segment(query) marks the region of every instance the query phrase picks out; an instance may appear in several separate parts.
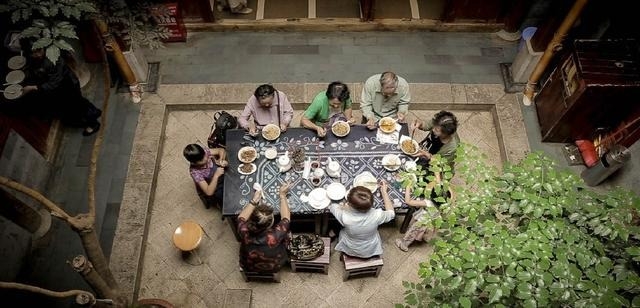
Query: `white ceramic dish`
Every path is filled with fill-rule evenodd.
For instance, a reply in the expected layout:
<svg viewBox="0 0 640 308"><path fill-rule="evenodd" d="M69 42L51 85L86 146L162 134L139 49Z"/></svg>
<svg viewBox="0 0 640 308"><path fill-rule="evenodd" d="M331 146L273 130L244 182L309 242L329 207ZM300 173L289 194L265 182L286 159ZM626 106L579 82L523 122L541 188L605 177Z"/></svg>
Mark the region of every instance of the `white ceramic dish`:
<svg viewBox="0 0 640 308"><path fill-rule="evenodd" d="M23 71L19 70L13 70L8 73L6 77L6 82L12 84L16 84L20 83L24 80L25 76L25 74Z"/></svg>
<svg viewBox="0 0 640 308"><path fill-rule="evenodd" d="M276 158L277 156L277 149L272 147L266 149L265 150L264 154L267 159L271 160Z"/></svg>
<svg viewBox="0 0 640 308"><path fill-rule="evenodd" d="M378 126L379 125L380 130L385 133L393 133L396 129L396 122L397 121L392 118L388 117L384 117L379 120Z"/></svg>
<svg viewBox="0 0 640 308"><path fill-rule="evenodd" d="M22 94L22 90L23 88L21 85L17 84L12 84L5 88L3 94L5 98L11 100L19 98Z"/></svg>
<svg viewBox="0 0 640 308"><path fill-rule="evenodd" d="M374 193L378 188L377 180L369 171L365 171L355 177L354 179L353 186L363 186L370 189Z"/></svg>
<svg viewBox="0 0 640 308"><path fill-rule="evenodd" d="M280 136L281 132L280 128L277 125L273 124L269 124L262 128L262 137L267 140L271 141L275 140Z"/></svg>
<svg viewBox="0 0 640 308"><path fill-rule="evenodd" d="M238 166L238 172L243 175L249 175L255 173L257 169L257 167L254 163L250 163L251 167L252 168L250 172L243 172L241 169L242 164Z"/></svg>
<svg viewBox="0 0 640 308"><path fill-rule="evenodd" d="M327 191L323 188L316 188L310 192L308 196L308 202L313 208L318 209L323 209L329 206L329 205L331 201L327 195Z"/></svg>
<svg viewBox="0 0 640 308"><path fill-rule="evenodd" d="M238 159L240 162L247 163L252 163L258 157L258 153L256 149L254 147L246 146L247 147L242 147L238 152ZM251 151L255 152L252 158L251 157L243 159L243 154L246 153L250 152Z"/></svg>
<svg viewBox="0 0 640 308"><path fill-rule="evenodd" d="M26 63L26 59L24 56L16 55L18 56L11 57L8 62L8 68L15 70L21 69Z"/></svg>
<svg viewBox="0 0 640 308"><path fill-rule="evenodd" d="M417 153L420 147L419 146L418 142L414 140L407 136L402 135L400 139L398 145L403 153L407 155L413 155ZM401 145L406 141L410 139L413 144L415 151L411 153L411 152L405 150L405 148Z"/></svg>
<svg viewBox="0 0 640 308"><path fill-rule="evenodd" d="M406 171L410 171L418 169L417 168L417 163L413 160L407 160L404 164L404 168Z"/></svg>
<svg viewBox="0 0 640 308"><path fill-rule="evenodd" d="M334 122L331 129L333 134L337 137L343 137L347 136L350 132L350 126L348 122L342 121L337 121L335 122ZM346 127L346 132L342 133L338 132L337 134L336 130L340 128L338 127Z"/></svg>
<svg viewBox="0 0 640 308"><path fill-rule="evenodd" d="M333 182L326 187L327 195L330 199L335 201L342 200L346 195L346 189L344 185L340 183L336 182Z"/></svg>
<svg viewBox="0 0 640 308"><path fill-rule="evenodd" d="M384 168L389 171L396 171L401 167L402 163L402 162L400 158L397 154L388 154L383 157L381 161Z"/></svg>

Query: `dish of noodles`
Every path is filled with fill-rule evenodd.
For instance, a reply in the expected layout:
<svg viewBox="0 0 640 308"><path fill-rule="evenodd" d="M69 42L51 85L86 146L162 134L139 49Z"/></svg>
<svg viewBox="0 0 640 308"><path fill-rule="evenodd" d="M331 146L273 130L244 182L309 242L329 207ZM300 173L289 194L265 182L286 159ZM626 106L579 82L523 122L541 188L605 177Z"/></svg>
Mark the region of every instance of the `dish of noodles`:
<svg viewBox="0 0 640 308"><path fill-rule="evenodd" d="M251 163L245 163L238 166L238 172L241 174L245 175L249 175L253 173L257 170L257 166L255 164Z"/></svg>
<svg viewBox="0 0 640 308"><path fill-rule="evenodd" d="M257 152L255 148L251 147L242 147L238 152L238 160L241 162L246 163L250 163L254 161L257 157Z"/></svg>
<svg viewBox="0 0 640 308"><path fill-rule="evenodd" d="M343 137L349 134L350 130L350 124L344 121L336 121L332 126L332 132L335 136L339 137Z"/></svg>
<svg viewBox="0 0 640 308"><path fill-rule="evenodd" d="M419 145L418 144L415 140L410 139L406 139L401 142L401 148L402 152L408 155L412 155L418 152Z"/></svg>
<svg viewBox="0 0 640 308"><path fill-rule="evenodd" d="M389 117L384 117L380 119L379 124L380 130L385 133L391 133L395 131L396 125L396 121L393 119Z"/></svg>
<svg viewBox="0 0 640 308"><path fill-rule="evenodd" d="M279 127L277 125L273 124L267 124L262 130L262 134L263 138L267 140L272 141L276 139L280 136L281 132Z"/></svg>

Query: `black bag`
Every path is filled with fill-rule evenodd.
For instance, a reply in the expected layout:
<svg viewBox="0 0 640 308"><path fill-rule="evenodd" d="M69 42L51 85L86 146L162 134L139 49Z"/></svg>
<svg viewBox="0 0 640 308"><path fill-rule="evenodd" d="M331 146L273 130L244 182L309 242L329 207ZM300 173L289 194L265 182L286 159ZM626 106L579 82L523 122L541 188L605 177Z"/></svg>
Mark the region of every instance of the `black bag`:
<svg viewBox="0 0 640 308"><path fill-rule="evenodd" d="M214 116L214 122L211 128L211 131L207 141L209 148L224 148L226 145L226 129L234 129L238 128L238 122L237 117L234 116L225 111L217 111Z"/></svg>

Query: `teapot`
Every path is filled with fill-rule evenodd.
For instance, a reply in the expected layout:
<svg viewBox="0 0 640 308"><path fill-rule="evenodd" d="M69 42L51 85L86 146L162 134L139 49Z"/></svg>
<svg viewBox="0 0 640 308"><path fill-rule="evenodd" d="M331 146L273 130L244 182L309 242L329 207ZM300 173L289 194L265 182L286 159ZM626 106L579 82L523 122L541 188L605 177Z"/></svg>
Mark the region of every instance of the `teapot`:
<svg viewBox="0 0 640 308"><path fill-rule="evenodd" d="M291 161L289 157L289 153L287 150L284 154L278 158L277 163L279 167L279 170L281 173L286 172L291 169L292 166Z"/></svg>
<svg viewBox="0 0 640 308"><path fill-rule="evenodd" d="M327 175L328 175L335 178L340 177L341 168L340 164L336 161L332 160L329 156L328 160L328 164L326 169L327 171Z"/></svg>

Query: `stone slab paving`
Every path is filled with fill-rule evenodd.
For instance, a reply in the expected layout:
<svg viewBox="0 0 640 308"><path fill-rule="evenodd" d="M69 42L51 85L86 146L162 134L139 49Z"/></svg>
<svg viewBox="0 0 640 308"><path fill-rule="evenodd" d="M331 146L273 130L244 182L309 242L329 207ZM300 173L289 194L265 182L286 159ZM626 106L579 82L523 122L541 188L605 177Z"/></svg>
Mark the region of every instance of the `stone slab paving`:
<svg viewBox="0 0 640 308"><path fill-rule="evenodd" d="M419 262L426 261L431 250L427 244L416 245L407 253L399 251L392 242L399 236L398 227L393 225L381 227L380 232L383 240L385 265L379 277L342 281L343 265L333 253L328 275L309 273L293 273L287 267L283 271L281 284L245 282L238 271L238 243L231 232L228 220L222 221L219 210L205 209L196 195L194 185L188 174L188 164L180 153L186 144L194 142L205 144L215 110L224 109L237 116L257 84L218 84L184 85L161 85L158 94L147 96L140 106L141 110L124 190L124 194L111 257L111 267L124 290L132 297L162 297L181 307L215 307L224 305L227 289L252 289L251 307L300 306L328 307L389 306L403 299L402 280L416 281ZM412 118L428 118L440 109L449 109L458 116L460 123L459 133L462 140L476 145L491 158L490 163L500 167L504 161L516 161L523 157L529 149L520 111L515 95L504 94L500 85L443 84L411 84L413 101L410 108ZM185 260L171 242L171 236L178 225L185 219L193 219L202 225L207 234L197 253L203 264L195 265L193 256ZM314 95L325 88L327 84L274 84L277 88L285 91L294 104L295 116L291 126L298 126L301 112ZM350 84L355 98L359 97L361 84Z"/></svg>

